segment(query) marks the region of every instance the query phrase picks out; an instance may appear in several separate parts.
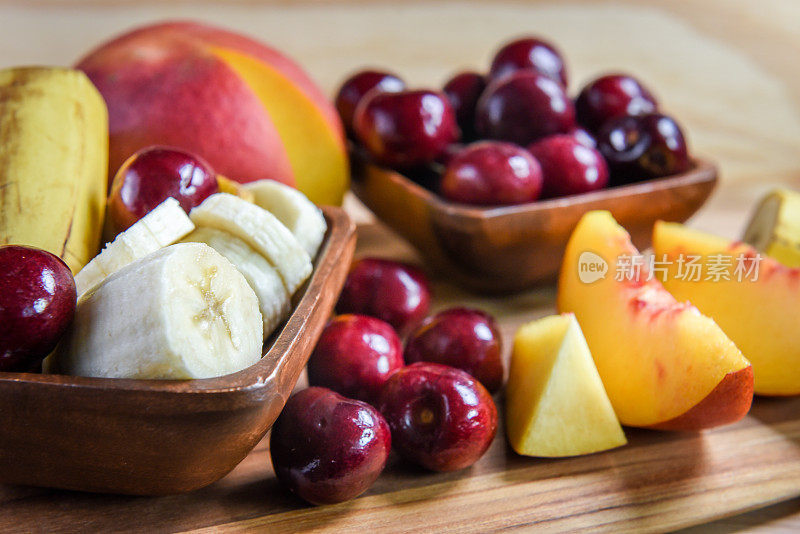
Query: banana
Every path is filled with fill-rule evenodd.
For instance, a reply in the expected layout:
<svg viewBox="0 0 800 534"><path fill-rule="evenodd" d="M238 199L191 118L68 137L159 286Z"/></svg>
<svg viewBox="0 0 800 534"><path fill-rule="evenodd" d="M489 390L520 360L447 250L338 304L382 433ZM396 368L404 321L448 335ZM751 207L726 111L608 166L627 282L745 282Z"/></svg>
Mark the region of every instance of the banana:
<svg viewBox="0 0 800 534"><path fill-rule="evenodd" d="M291 297L284 286L281 277L268 261L245 242L238 238L226 232L211 228L204 227L197 229L184 238L184 242L198 242L207 244L231 262L243 275L257 296L263 321L263 335L265 339L271 334L278 324L288 317L291 305Z"/></svg>
<svg viewBox="0 0 800 534"><path fill-rule="evenodd" d="M86 76L80 71L62 68L27 67L0 70L0 131L2 135L0 146L0 244L15 243L42 248L61 257L75 273L98 252L104 216L107 181L108 149L108 114L103 98Z"/></svg>
<svg viewBox="0 0 800 534"><path fill-rule="evenodd" d="M207 227L225 231L242 240L265 258L278 272L288 293L293 294L308 277L313 269L309 255L301 246L292 233L269 212L238 197L225 193L217 193L209 197L189 213L192 221L198 228Z"/></svg>
<svg viewBox="0 0 800 534"><path fill-rule="evenodd" d="M170 197L126 230L118 235L104 250L75 275L75 280L78 297L90 290L108 276L129 264L177 241L194 230L193 224L176 199Z"/></svg>
<svg viewBox="0 0 800 534"><path fill-rule="evenodd" d="M327 225L321 210L302 193L296 189L272 180L261 180L242 185L244 190L253 194L255 204L270 212L291 231L301 245L308 253L310 257L314 258L327 230Z"/></svg>
<svg viewBox="0 0 800 534"><path fill-rule="evenodd" d="M762 199L752 217L745 231L743 240L769 256L789 267L800 267L800 192L783 189L779 189L772 192Z"/></svg>
<svg viewBox="0 0 800 534"><path fill-rule="evenodd" d="M235 372L256 363L261 357L262 339L262 322L256 296L244 278L231 263L207 245L199 243L182 243L169 246L128 265L105 279L79 302L71 329L54 354L49 369L72 375L116 378L159 379L209 378Z"/></svg>

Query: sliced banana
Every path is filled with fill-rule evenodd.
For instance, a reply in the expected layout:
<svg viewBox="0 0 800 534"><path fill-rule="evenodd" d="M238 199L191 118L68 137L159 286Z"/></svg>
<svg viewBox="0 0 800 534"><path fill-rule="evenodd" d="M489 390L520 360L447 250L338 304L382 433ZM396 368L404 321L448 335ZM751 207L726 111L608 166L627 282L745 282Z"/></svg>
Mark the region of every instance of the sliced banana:
<svg viewBox="0 0 800 534"><path fill-rule="evenodd" d="M90 290L108 276L129 264L179 240L194 229L193 224L176 199L168 198L130 227L119 235L110 243L75 276L75 280L78 297Z"/></svg>
<svg viewBox="0 0 800 534"><path fill-rule="evenodd" d="M232 373L252 365L260 359L263 339L258 300L242 274L224 257L207 245L200 243L181 243L164 248L128 265L105 279L79 302L71 330L54 355L53 369L63 373L81 376L148 379L177 379L208 378Z"/></svg>
<svg viewBox="0 0 800 534"><path fill-rule="evenodd" d="M309 276L312 270L312 266L309 254L302 248L295 237L277 218L267 211L238 197L225 193L217 193L209 197L200 205L190 212L190 218L197 227L207 227L225 231L243 240L266 259L275 267L281 278L288 293L292 295Z"/></svg>
<svg viewBox="0 0 800 534"><path fill-rule="evenodd" d="M800 267L800 193L784 189L780 189L772 192L762 199L751 219L744 234L744 241L789 267Z"/></svg>
<svg viewBox="0 0 800 534"><path fill-rule="evenodd" d="M245 184L241 187L253 194L255 204L270 212L282 223L288 228L311 257L314 258L327 230L327 225L321 210L302 193L296 189L273 180L260 180Z"/></svg>
<svg viewBox="0 0 800 534"><path fill-rule="evenodd" d="M278 324L288 317L291 305L291 297L284 286L280 276L264 257L242 240L226 232L212 228L203 227L197 229L184 238L184 242L198 242L207 244L231 262L244 276L258 298L260 310L263 320L263 335L265 339L271 334Z"/></svg>

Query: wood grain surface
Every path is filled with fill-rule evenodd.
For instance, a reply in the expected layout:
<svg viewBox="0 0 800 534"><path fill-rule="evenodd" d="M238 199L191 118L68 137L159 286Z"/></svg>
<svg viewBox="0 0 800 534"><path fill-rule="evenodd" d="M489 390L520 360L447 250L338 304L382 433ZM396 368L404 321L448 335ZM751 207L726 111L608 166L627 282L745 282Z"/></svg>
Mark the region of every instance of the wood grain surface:
<svg viewBox="0 0 800 534"><path fill-rule="evenodd" d="M69 65L96 43L134 25L169 17L201 19L238 29L278 46L299 61L329 93L345 74L363 65L387 66L415 85L440 85L452 72L465 67L484 69L500 41L527 32L551 37L567 55L573 92L594 75L611 69L637 73L657 94L663 107L684 122L693 150L719 164L721 184L707 206L692 219L692 225L730 237L738 237L758 196L778 184L800 188L800 70L796 69L800 51L800 3L793 0L696 0L523 2L321 1L158 2L145 0L37 0L30 2L0 0L0 67L27 63ZM159 498L136 498L75 493L6 486L0 487L0 529L14 531L175 531L196 529L290 531L485 531L495 529L658 531L697 525L695 532L800 530L800 399L757 399L751 415L737 425L700 435L629 431L630 445L617 451L576 459L550 461L520 458L509 451L502 439L469 471L446 475L425 474L394 462L367 495L348 504L310 509L278 489L263 442L224 480L191 494ZM437 309L455 303L479 306L497 315L508 338L522 322L553 312L552 286L506 298L477 298L440 279L435 282ZM418 261L411 248L373 220L363 206L349 198L347 208L361 221L358 254L372 253Z"/></svg>

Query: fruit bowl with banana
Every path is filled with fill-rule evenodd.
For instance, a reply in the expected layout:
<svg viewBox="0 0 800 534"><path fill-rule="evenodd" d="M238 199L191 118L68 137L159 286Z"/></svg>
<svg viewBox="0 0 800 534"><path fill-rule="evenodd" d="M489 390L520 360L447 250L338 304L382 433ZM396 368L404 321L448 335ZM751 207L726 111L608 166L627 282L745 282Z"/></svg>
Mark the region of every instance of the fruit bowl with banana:
<svg viewBox="0 0 800 534"><path fill-rule="evenodd" d="M165 494L193 490L221 478L241 461L272 425L294 386L340 292L355 245L355 227L341 208L318 207L295 188L265 179L241 185L218 174L201 157L177 148L156 145L136 152L121 166L107 192L107 114L103 100L82 73L68 69L35 68L0 71L0 126L5 126L4 157L0 158L0 205L0 267L0 403L14 410L0 410L0 478L1 482L131 494ZM101 238L108 243L93 258L89 251L98 251Z"/></svg>

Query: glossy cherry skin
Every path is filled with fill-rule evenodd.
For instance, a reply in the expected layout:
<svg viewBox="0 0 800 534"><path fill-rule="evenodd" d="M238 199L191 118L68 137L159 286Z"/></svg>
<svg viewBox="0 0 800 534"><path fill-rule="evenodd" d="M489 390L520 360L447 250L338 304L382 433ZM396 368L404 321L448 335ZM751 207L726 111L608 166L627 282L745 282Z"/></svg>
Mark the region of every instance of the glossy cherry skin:
<svg viewBox="0 0 800 534"><path fill-rule="evenodd" d="M0 249L0 371L33 371L55 347L71 323L74 316L76 304L76 287L70 270L62 260L49 252L31 247L15 245L2 245Z"/></svg>
<svg viewBox="0 0 800 534"><path fill-rule="evenodd" d="M337 93L335 100L335 106L349 135L353 137L353 120L356 108L363 97L373 90L380 92L397 92L406 89L405 82L397 76L388 72L376 70L363 70L347 78Z"/></svg>
<svg viewBox="0 0 800 534"><path fill-rule="evenodd" d="M122 232L169 197L175 198L187 213L211 195L219 192L216 174L204 160L184 150L170 147L153 146L140 150L123 163L113 179L108 201L108 211L115 232Z"/></svg>
<svg viewBox="0 0 800 534"><path fill-rule="evenodd" d="M448 164L441 180L440 189L441 195L452 201L476 205L509 205L534 201L539 197L542 186L542 173L540 165L528 151L510 143L491 141L482 141L468 146L453 157Z"/></svg>
<svg viewBox="0 0 800 534"><path fill-rule="evenodd" d="M272 428L270 439L270 452L275 473L282 485L301 498L313 504L328 504L342 502L356 497L368 489L383 470L391 447L391 433L386 421L376 409L364 402L346 398L326 388L311 387L295 394L290 398Z"/></svg>
<svg viewBox="0 0 800 534"><path fill-rule="evenodd" d="M405 335L427 315L430 306L431 294L429 281L422 271L410 265L390 260L375 258L362 258L353 263L347 277L336 307L338 313L349 313L366 315L378 318L391 324L401 336Z"/></svg>
<svg viewBox="0 0 800 534"><path fill-rule="evenodd" d="M488 391L476 380L464 371L439 364L421 362L412 364L399 370L390 377L381 394L380 409L391 428L393 442L398 453L408 460L433 471L452 471L468 467L476 462L487 450L494 438L497 430L497 409Z"/></svg>
<svg viewBox="0 0 800 534"><path fill-rule="evenodd" d="M590 148L597 149L597 142L594 136L585 129L578 126L569 131L568 134L575 138L581 144Z"/></svg>
<svg viewBox="0 0 800 534"><path fill-rule="evenodd" d="M475 117L475 110L479 99L487 84L486 77L480 73L468 71L457 74L445 84L443 91L449 99L455 113L458 125L461 131L461 140L468 141L476 139L476 133L474 129Z"/></svg>
<svg viewBox="0 0 800 534"><path fill-rule="evenodd" d="M406 343L404 355L405 362L409 364L424 361L442 364L461 369L474 377L491 393L497 392L503 384L502 342L499 328L493 317L480 310L464 308L450 308L428 318L416 329L411 333Z"/></svg>
<svg viewBox="0 0 800 534"><path fill-rule="evenodd" d="M555 80L563 87L567 87L568 79L565 63L561 54L553 45L541 39L533 37L528 37L515 40L504 45L495 55L490 68L490 77L496 79L520 70L531 70Z"/></svg>
<svg viewBox="0 0 800 534"><path fill-rule="evenodd" d="M391 93L371 93L363 99L356 109L354 120L354 129L359 140L377 162L393 167L408 168L424 165L433 161L444 151L449 144L457 140L459 135L455 114L446 95L442 93L426 90L417 90Z"/></svg>
<svg viewBox="0 0 800 534"><path fill-rule="evenodd" d="M573 103L567 96L562 85L548 77L529 70L521 70L490 83L479 100L476 113L476 130L481 137L512 142L522 146L526 146L539 138L558 133L566 133L575 127L575 112Z"/></svg>
<svg viewBox="0 0 800 534"><path fill-rule="evenodd" d="M327 387L345 396L368 402L375 402L384 383L393 372L404 365L401 342L392 326L379 319L362 315L346 314L334 318L325 327L307 364L309 385Z"/></svg>
<svg viewBox="0 0 800 534"><path fill-rule="evenodd" d="M607 124L598 136L598 148L608 162L611 170L613 184L624 184L646 179L667 176L687 171L692 167L686 142L680 127L674 119L662 114L650 114L642 116L618 118Z"/></svg>
<svg viewBox="0 0 800 534"><path fill-rule="evenodd" d="M630 76L622 74L612 74L595 79L582 89L575 103L578 122L590 130L596 132L607 122L618 117L629 115L633 116L651 113L657 110L657 102L654 96L637 80Z"/></svg>
<svg viewBox="0 0 800 534"><path fill-rule="evenodd" d="M596 149L588 147L582 144L574 137L570 135L555 135L543 139L531 145L529 149L541 164L544 179L543 184L543 198L551 198L579 194L597 190L607 186L609 181L609 172L607 164L602 155Z"/></svg>

